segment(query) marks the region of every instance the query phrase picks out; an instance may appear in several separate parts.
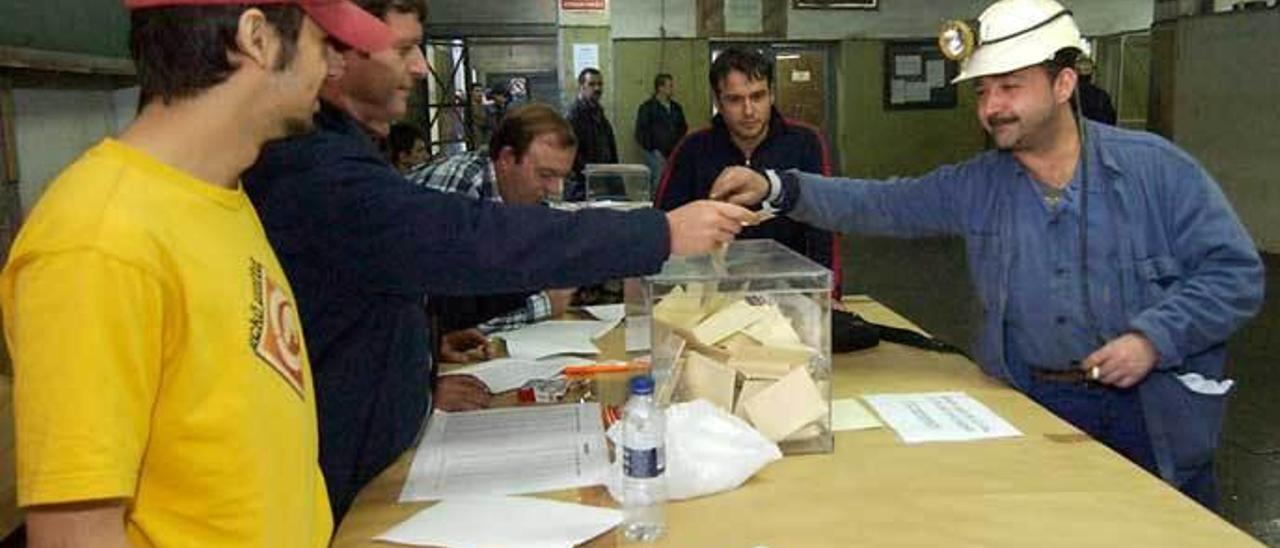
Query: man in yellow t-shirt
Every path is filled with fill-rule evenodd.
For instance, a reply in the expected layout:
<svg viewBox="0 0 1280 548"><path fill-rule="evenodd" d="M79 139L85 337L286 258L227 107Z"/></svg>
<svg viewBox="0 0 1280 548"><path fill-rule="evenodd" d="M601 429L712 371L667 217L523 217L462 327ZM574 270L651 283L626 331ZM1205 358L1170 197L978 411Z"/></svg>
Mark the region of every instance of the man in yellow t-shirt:
<svg viewBox="0 0 1280 548"><path fill-rule="evenodd" d="M26 508L30 546L195 546L311 547L327 545L333 527L317 459L318 447L312 379L293 294L239 180L266 141L308 130L320 85L329 71L326 34L367 53L390 47L386 26L343 0L125 0L132 13L131 44L142 88L143 110L118 139L105 139L54 179L17 238L0 281L5 333L15 366L15 410L19 503Z"/></svg>

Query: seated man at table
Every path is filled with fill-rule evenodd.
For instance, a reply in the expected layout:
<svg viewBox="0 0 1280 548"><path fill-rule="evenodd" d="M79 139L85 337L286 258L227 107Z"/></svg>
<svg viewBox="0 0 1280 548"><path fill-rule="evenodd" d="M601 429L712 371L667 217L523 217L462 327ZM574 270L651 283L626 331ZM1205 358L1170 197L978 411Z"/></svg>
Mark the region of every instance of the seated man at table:
<svg viewBox="0 0 1280 548"><path fill-rule="evenodd" d="M712 64L709 77L718 113L713 119L711 127L689 134L671 154L656 193L655 207L671 210L692 201L708 197L712 183L722 170L730 166L746 166L756 169L798 169L802 171L829 174L830 166L826 143L820 132L799 122L787 119L774 107L773 66L764 56L751 49L732 47L722 52ZM836 297L840 294L841 278L838 238L831 232L790 219L779 217L743 230L741 238L773 239L832 270Z"/></svg>
<svg viewBox="0 0 1280 548"><path fill-rule="evenodd" d="M571 171L578 142L569 123L551 108L543 104L533 103L508 112L495 129L488 149L455 155L410 172L407 177L411 182L436 190L462 195L472 199L523 206L539 206L548 195L559 193L564 179ZM573 295L573 289L555 289L528 293L485 296L433 297L430 304L437 315L437 327L446 332L475 326L483 333L518 327L560 314L566 310ZM466 361L466 354L453 354L440 357L449 361Z"/></svg>
<svg viewBox="0 0 1280 548"><path fill-rule="evenodd" d="M766 201L786 216L833 230L910 237L949 233L966 239L970 269L984 313L976 360L985 372L1012 385L1054 413L1211 509L1215 503L1213 460L1230 383L1224 377L1227 338L1261 308L1264 270L1255 246L1218 184L1196 161L1173 144L1151 134L1120 129L1077 117L1070 105L1077 86L1076 60L1088 48L1070 12L1052 0L998 0L979 17L983 35L975 51L951 50L962 59L958 82L974 80L979 120L997 147L961 164L942 167L921 177L883 181L832 179L795 170L779 173L730 168L716 181L711 196L749 205Z"/></svg>

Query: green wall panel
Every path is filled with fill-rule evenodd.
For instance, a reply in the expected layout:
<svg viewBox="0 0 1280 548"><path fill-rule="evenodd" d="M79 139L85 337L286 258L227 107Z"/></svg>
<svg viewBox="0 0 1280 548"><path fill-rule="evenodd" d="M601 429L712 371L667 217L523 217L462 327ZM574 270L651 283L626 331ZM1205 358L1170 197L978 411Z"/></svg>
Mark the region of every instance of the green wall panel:
<svg viewBox="0 0 1280 548"><path fill-rule="evenodd" d="M843 174L854 177L882 178L923 174L939 166L964 160L983 150L985 145L985 137L974 111L975 99L971 85L960 84L957 106L953 109L937 110L885 110L883 103L883 42L855 40L840 43L837 57L837 144L841 152Z"/></svg>
<svg viewBox="0 0 1280 548"><path fill-rule="evenodd" d="M0 4L0 45L120 58L129 58L127 42L128 16L120 0L2 0Z"/></svg>
<svg viewBox="0 0 1280 548"><path fill-rule="evenodd" d="M707 76L709 69L709 46L707 40L619 40L614 43L614 93L616 107L611 116L619 146L619 153L623 162L644 164L643 152L636 143L633 134L638 106L651 97L653 78L660 72L671 73L676 83L675 100L681 104L692 132L709 124L711 113L710 94Z"/></svg>

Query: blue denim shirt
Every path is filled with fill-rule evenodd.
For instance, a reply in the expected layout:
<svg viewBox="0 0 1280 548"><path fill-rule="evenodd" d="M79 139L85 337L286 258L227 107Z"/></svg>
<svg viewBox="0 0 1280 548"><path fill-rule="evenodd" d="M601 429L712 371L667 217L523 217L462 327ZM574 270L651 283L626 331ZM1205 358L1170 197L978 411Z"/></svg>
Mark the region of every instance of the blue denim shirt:
<svg viewBox="0 0 1280 548"><path fill-rule="evenodd" d="M1089 281L1101 338L1109 340L1125 331L1139 331L1152 341L1159 354L1157 368L1138 386L1161 475L1175 485L1211 460L1220 428L1224 398L1190 391L1176 375L1194 372L1212 380L1222 378L1227 337L1261 308L1264 270L1253 242L1214 180L1187 154L1158 136L1087 122L1084 164L1089 171ZM922 177L881 181L830 178L788 172L788 216L821 227L843 231L912 237L945 234L962 236L966 242L970 271L984 314L976 354L981 369L1022 389L1008 350L1054 365L1100 345L1083 340L1072 326L1078 280L1072 280L1072 253L1049 249L1053 242L1073 240L1069 226L1060 237L1043 225L1029 198L1027 174L1010 153L990 150L964 163L942 167ZM1040 329L1035 326L1045 320L1055 325L1057 315L1068 316L1066 328ZM1041 307L1021 292L1038 286L1046 299ZM1069 268L1060 287L1054 278L1059 264ZM1030 340L1008 345L1011 332ZM1031 323L1009 330L1010 321ZM1063 344L1049 340L1066 336L1072 340Z"/></svg>
<svg viewBox="0 0 1280 548"><path fill-rule="evenodd" d="M1088 234L1081 234L1083 186L1088 184L1080 168L1057 200L1051 200L1044 186L1019 167L1015 169L1013 217L1016 226L1010 268L1009 306L1005 321L1006 358L1011 374L1018 376L1018 385L1024 385L1030 368L1061 370L1072 369L1107 340L1123 332L1127 326L1120 298L1120 272L1115 261L1101 260L1082 262L1080 250L1086 241L1090 249L1089 257L1116 257L1118 236L1115 225L1106 221L1114 217L1110 204L1100 198L1098 184L1089 185ZM1087 288L1091 296L1090 307L1085 306L1082 295L1086 288L1085 267L1089 272Z"/></svg>

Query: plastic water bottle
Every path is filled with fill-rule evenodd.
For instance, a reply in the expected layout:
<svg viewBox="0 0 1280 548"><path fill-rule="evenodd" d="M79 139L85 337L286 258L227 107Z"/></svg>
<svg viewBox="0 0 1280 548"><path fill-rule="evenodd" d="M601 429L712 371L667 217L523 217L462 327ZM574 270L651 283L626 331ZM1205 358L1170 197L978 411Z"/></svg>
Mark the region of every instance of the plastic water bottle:
<svg viewBox="0 0 1280 548"><path fill-rule="evenodd" d="M654 402L654 379L649 376L638 376L630 380L630 396L623 410L623 461L624 479L622 504L625 515L623 533L628 540L645 542L657 540L665 530L664 506L667 496L665 469L665 415Z"/></svg>

